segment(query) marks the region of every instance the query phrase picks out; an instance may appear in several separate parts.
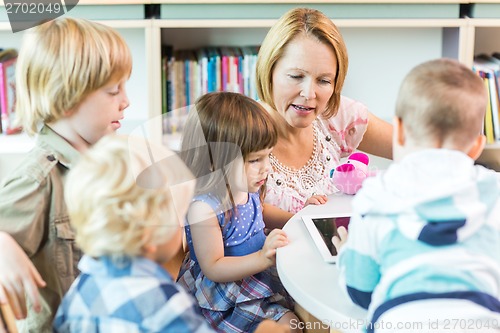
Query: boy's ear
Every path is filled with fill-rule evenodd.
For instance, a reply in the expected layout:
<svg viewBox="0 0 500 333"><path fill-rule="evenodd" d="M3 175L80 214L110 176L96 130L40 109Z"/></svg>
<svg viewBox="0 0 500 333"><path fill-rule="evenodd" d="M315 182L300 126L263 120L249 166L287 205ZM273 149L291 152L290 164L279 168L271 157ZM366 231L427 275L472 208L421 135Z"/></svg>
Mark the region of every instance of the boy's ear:
<svg viewBox="0 0 500 333"><path fill-rule="evenodd" d="M405 143L406 138L405 137L405 133L402 119L396 116L393 119L393 129L394 133L393 134L396 141L394 142L398 144L398 145L403 146Z"/></svg>
<svg viewBox="0 0 500 333"><path fill-rule="evenodd" d="M75 112L76 108L75 106L74 108L67 110L64 111L64 116L67 117L71 116L74 112Z"/></svg>
<svg viewBox="0 0 500 333"><path fill-rule="evenodd" d="M158 247L155 245L150 244L146 244L142 246L142 251L143 249L144 254L153 254L157 252Z"/></svg>
<svg viewBox="0 0 500 333"><path fill-rule="evenodd" d="M473 145L466 154L474 160L475 160L480 156L484 148L486 141L486 136L482 134L480 134L476 139Z"/></svg>

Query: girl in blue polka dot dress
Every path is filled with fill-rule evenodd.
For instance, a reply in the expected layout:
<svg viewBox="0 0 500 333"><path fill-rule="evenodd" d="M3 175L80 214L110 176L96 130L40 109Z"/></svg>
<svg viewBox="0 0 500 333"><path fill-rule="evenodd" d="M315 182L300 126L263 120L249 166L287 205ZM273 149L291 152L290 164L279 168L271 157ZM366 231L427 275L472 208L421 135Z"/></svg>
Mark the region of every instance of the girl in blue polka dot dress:
<svg viewBox="0 0 500 333"><path fill-rule="evenodd" d="M277 130L271 117L257 102L241 94L222 92L203 95L190 112L184 130L185 135L182 141L182 157L197 179L195 196L189 208L185 230L189 251L181 267L178 282L193 294L200 306L202 313L214 329L220 332L253 332L262 320L268 319L287 324L299 322L292 310L293 302L284 289L278 277L275 266L276 249L289 243L283 230L276 229L265 235L262 214L262 196L266 179L270 169L269 155L277 140Z"/></svg>

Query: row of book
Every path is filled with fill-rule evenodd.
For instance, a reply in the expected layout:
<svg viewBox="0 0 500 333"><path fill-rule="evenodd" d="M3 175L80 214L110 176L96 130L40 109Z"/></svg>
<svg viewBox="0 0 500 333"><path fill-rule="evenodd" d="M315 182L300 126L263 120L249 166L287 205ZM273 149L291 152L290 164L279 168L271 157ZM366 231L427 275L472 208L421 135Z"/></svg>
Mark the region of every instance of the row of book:
<svg viewBox="0 0 500 333"><path fill-rule="evenodd" d="M500 62L500 53L494 53L491 55L481 54L474 57L473 69L483 80L488 92L489 101L486 112L484 122L484 133L486 137L487 143L491 144L500 141Z"/></svg>
<svg viewBox="0 0 500 333"><path fill-rule="evenodd" d="M174 133L182 130L183 121L190 105L194 104L197 98L207 93L217 91L226 91L242 93L257 100L255 77L258 46L236 47L206 47L193 50L174 50L169 45L163 48L162 67L162 95L164 119L164 130L168 133Z"/></svg>
<svg viewBox="0 0 500 333"><path fill-rule="evenodd" d="M14 123L15 92L16 87L15 82L15 67L17 59L17 50L13 49L0 49L0 115L1 113L0 122L0 133L7 134L14 134L20 132L20 128L16 128L13 123Z"/></svg>

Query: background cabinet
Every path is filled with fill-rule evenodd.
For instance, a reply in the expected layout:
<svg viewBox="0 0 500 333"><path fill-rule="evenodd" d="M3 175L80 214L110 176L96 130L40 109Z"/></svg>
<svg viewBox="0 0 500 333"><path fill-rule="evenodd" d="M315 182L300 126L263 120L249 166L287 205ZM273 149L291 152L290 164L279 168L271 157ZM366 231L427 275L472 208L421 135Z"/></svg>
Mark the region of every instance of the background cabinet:
<svg viewBox="0 0 500 333"><path fill-rule="evenodd" d="M117 28L129 44L133 54L134 67L127 88L131 104L127 110L122 132L129 133L142 128L155 140L162 140L161 45L171 45L176 49L197 48L203 46L236 46L260 44L268 30L278 17L292 7L305 6L319 9L332 18L343 34L348 48L350 65L343 94L364 102L373 113L388 121L392 118L395 100L401 80L412 67L426 60L441 57L451 57L471 66L474 53L500 51L500 39L493 37L500 33L500 2L481 0L471 5L469 1L451 0L384 0L380 1L362 0L277 0L272 2L264 0L191 0L187 1L167 0L80 0L78 5L66 15L89 18ZM0 135L0 178L5 160L12 160L6 155L26 152L30 148L31 140ZM12 34L3 2L0 0L0 47L19 47L23 32ZM460 18L464 10L475 14L482 18ZM146 18L146 12L156 13L154 18Z"/></svg>

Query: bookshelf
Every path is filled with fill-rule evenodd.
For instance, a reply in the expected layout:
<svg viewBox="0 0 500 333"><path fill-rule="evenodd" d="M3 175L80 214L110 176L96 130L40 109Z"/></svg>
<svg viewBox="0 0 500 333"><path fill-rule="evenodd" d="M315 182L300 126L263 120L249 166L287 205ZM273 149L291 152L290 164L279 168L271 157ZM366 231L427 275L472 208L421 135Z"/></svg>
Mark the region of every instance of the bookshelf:
<svg viewBox="0 0 500 333"><path fill-rule="evenodd" d="M469 28L468 59L472 59L474 55L481 54L491 54L494 52L500 52L500 42L497 37L500 33L500 1L482 0L478 0L473 4L472 12L473 18L468 19L469 23ZM480 163L497 171L500 171L500 141L495 143L486 145L485 149L479 159Z"/></svg>
<svg viewBox="0 0 500 333"><path fill-rule="evenodd" d="M332 18L341 31L345 39L349 53L350 64L344 91L346 95L359 100L366 104L373 113L386 120L391 120L399 84L406 73L417 64L426 60L444 56L466 61L467 41L467 21L459 18L460 5L459 1L435 1L430 4L423 1L386 1L382 2L368 1L308 1L276 1L263 3L263 1L189 1L168 1L156 1L161 4L161 17L153 23L159 29L161 45L171 45L178 49L193 49L208 45L246 45L259 44L277 18L289 9L298 6L306 6L318 9ZM159 75L154 79L161 84L161 79Z"/></svg>
<svg viewBox="0 0 500 333"><path fill-rule="evenodd" d="M373 113L386 120L392 119L396 94L403 76L416 64L436 57L452 57L472 67L473 55L479 51L500 50L500 42L493 37L500 32L500 17L460 18L460 6L472 6L478 15L493 15L500 6L500 1L479 0L474 2L462 0L383 0L379 1L365 0L192 0L80 0L78 5L66 15L89 18L117 28L130 45L133 54L134 68L127 88L131 104L127 111L122 133L131 133L143 124L149 136L156 140L162 140L161 112L162 108L161 73L161 45L172 45L176 50L208 46L259 45L268 30L278 17L291 7L304 6L320 9L332 18L343 34L349 51L350 63L344 94L361 101L366 104ZM0 0L0 39L2 46L19 47L22 33L12 34L4 7L4 0ZM145 6L156 6L159 10L159 18L145 18ZM2 135L0 139L0 155L9 142L10 138Z"/></svg>

